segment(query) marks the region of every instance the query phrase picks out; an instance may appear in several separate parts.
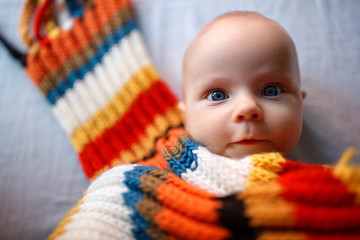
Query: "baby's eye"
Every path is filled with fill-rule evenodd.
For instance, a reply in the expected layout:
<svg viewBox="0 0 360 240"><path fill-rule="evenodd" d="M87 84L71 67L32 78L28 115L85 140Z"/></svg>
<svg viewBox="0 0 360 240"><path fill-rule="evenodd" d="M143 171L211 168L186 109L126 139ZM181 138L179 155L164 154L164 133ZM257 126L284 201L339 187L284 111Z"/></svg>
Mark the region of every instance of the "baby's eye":
<svg viewBox="0 0 360 240"><path fill-rule="evenodd" d="M221 90L215 90L211 92L210 92L207 97L208 100L213 101L221 101L226 99L230 97L223 91Z"/></svg>
<svg viewBox="0 0 360 240"><path fill-rule="evenodd" d="M278 86L274 85L269 85L267 86L263 89L261 94L264 96L266 96L273 97L278 95L282 92L280 88Z"/></svg>

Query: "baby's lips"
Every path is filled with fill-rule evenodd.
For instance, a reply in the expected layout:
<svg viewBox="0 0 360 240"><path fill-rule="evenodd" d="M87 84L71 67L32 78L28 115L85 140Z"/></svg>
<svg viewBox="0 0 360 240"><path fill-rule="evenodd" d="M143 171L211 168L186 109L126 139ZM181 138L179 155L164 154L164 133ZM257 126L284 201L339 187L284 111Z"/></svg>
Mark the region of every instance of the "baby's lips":
<svg viewBox="0 0 360 240"><path fill-rule="evenodd" d="M243 139L243 140L236 142L235 143L235 144L246 145L252 145L261 143L265 142L265 140L253 139Z"/></svg>

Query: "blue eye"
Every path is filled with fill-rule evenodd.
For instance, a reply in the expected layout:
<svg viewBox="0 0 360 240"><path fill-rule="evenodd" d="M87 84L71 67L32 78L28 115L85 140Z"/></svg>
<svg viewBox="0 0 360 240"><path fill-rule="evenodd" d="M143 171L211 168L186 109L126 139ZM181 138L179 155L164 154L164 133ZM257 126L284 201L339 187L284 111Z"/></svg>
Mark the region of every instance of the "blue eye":
<svg viewBox="0 0 360 240"><path fill-rule="evenodd" d="M215 90L211 92L210 92L207 97L208 100L215 101L221 101L226 99L230 97L223 91L221 90Z"/></svg>
<svg viewBox="0 0 360 240"><path fill-rule="evenodd" d="M264 96L268 96L271 97L279 95L281 93L281 89L278 86L274 85L269 85L267 86L263 89L261 94Z"/></svg>

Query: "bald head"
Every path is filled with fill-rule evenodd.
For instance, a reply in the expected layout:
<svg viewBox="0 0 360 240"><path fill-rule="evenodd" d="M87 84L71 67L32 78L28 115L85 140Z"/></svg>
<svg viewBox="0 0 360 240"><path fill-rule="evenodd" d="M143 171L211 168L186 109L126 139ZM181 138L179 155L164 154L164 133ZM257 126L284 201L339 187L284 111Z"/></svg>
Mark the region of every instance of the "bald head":
<svg viewBox="0 0 360 240"><path fill-rule="evenodd" d="M201 52L206 52L206 48L211 48L218 47L217 44L227 44L229 45L224 47L233 47L235 51L244 51L254 44L254 38L263 38L264 42L269 41L269 45L272 45L271 40L277 38L284 42L284 49L279 49L279 51L289 51L292 56L293 64L299 75L297 56L295 46L290 36L284 28L276 22L258 13L246 11L235 11L233 12L229 12L219 16L203 28L190 44L184 56L183 63L183 90L184 98L186 95L186 87L187 83L192 77L192 70L197 69L201 64L196 57ZM236 42L231 42L235 34L247 41L242 41L241 44L236 45ZM229 38L229 42L225 40ZM266 32L263 31L264 28ZM214 44L209 44L211 42Z"/></svg>

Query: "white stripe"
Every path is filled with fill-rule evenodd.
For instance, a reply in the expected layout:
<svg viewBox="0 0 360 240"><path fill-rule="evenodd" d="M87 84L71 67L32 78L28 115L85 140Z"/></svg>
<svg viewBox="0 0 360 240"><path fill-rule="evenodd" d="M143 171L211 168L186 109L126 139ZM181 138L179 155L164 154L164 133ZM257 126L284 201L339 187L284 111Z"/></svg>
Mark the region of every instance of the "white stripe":
<svg viewBox="0 0 360 240"><path fill-rule="evenodd" d="M106 90L107 96L109 97L109 101L112 98L119 89L115 88L116 82L120 80L119 79L121 76L117 71L115 68L113 60L111 55L114 50L114 48L112 51L107 53L103 58L103 63L104 71L107 73L109 82L105 82L107 83L103 85L105 92ZM120 81L127 81L124 79Z"/></svg>
<svg viewBox="0 0 360 240"><path fill-rule="evenodd" d="M131 75L131 74L128 68L127 69L127 64L123 57L121 53L120 44L119 45L115 45L110 53L111 58L115 65L115 67L119 77L113 82L114 86L117 91L130 79Z"/></svg>
<svg viewBox="0 0 360 240"><path fill-rule="evenodd" d="M89 88L89 86L84 86L92 81L87 81L86 78L93 74L88 74L87 76L86 74L84 81L77 81L75 82L73 91L74 91L76 95L77 93L82 102L87 104L83 105L85 106L90 116L91 115L92 116L99 108L99 103L95 101L95 100L92 96L90 91L88 90Z"/></svg>
<svg viewBox="0 0 360 240"><path fill-rule="evenodd" d="M125 185L121 184L117 184L116 186L112 186L95 190L97 194L86 194L86 196L84 196L84 200L89 201L87 202L96 201L104 201L109 203L118 204L123 204L124 202L123 198L118 197L124 193L128 192L128 188Z"/></svg>
<svg viewBox="0 0 360 240"><path fill-rule="evenodd" d="M90 117L90 116L87 111L79 97L80 94L76 94L74 90L73 89L69 89L67 92L67 94L65 96L66 99L69 104L69 106L73 111L79 122L83 122Z"/></svg>
<svg viewBox="0 0 360 240"><path fill-rule="evenodd" d="M240 159L231 159L211 153L205 148L200 146L198 149L192 152L197 155L197 159L198 167L193 171L189 169L181 175L183 179L191 184L215 194L220 197L239 192L244 190L248 181L247 177L250 175L250 168L254 168L251 164L252 160L248 157Z"/></svg>
<svg viewBox="0 0 360 240"><path fill-rule="evenodd" d="M71 135L75 129L83 125L86 121L91 120L95 113L103 109L113 98L117 94L127 81L141 69L150 63L145 46L141 38L141 33L137 30L133 30L130 35L125 37L117 44L110 49L103 58L101 62L97 64L92 72L87 72L83 80L76 79L73 89L68 89L62 98L58 99L53 107L53 111L68 135ZM64 101L66 102L66 106L64 106Z"/></svg>
<svg viewBox="0 0 360 240"><path fill-rule="evenodd" d="M131 234L129 228L130 230L132 224L130 216L133 212L127 205L123 204L116 204L108 203L104 201L93 201L91 202L85 201L80 207L81 210L73 216L73 219L78 218L82 218L83 215L96 214L102 214L102 218L109 221L114 225L118 227L125 228L127 234ZM121 197L121 195L118 196Z"/></svg>
<svg viewBox="0 0 360 240"><path fill-rule="evenodd" d="M149 55L147 51L147 49L141 34L138 30L135 30L130 34L131 50L132 48L135 55L136 60L139 64L140 66L144 66L147 64L151 63Z"/></svg>
<svg viewBox="0 0 360 240"><path fill-rule="evenodd" d="M66 225L66 233L58 239L134 239L134 238L130 230L135 227L129 222L122 221L111 217L106 215L99 208L99 212L88 212L90 213L83 212L76 214L72 217L72 221ZM88 234L91 233L91 235Z"/></svg>
<svg viewBox="0 0 360 240"><path fill-rule="evenodd" d="M131 214L133 214L133 210L124 203L123 194L130 190L124 184L125 177L124 173L133 169L137 165L120 165L109 170L97 178L89 187L87 193L83 198L84 202L79 207L79 211L71 217L72 221L65 225L66 232L58 239L134 239L131 230L135 228L130 217Z"/></svg>
<svg viewBox="0 0 360 240"><path fill-rule="evenodd" d="M116 166L105 172L101 175L94 181L91 184L88 189L88 193L89 193L98 189L101 189L108 186L120 186L120 182L121 183L125 180L125 176L124 174L125 172L133 170L135 166L138 166L135 164L123 164L125 165Z"/></svg>
<svg viewBox="0 0 360 240"><path fill-rule="evenodd" d="M78 126L80 124L73 111L67 102L65 98L61 98L56 101L56 102L52 109L53 114L54 114L67 134L69 135L73 132L74 126Z"/></svg>

